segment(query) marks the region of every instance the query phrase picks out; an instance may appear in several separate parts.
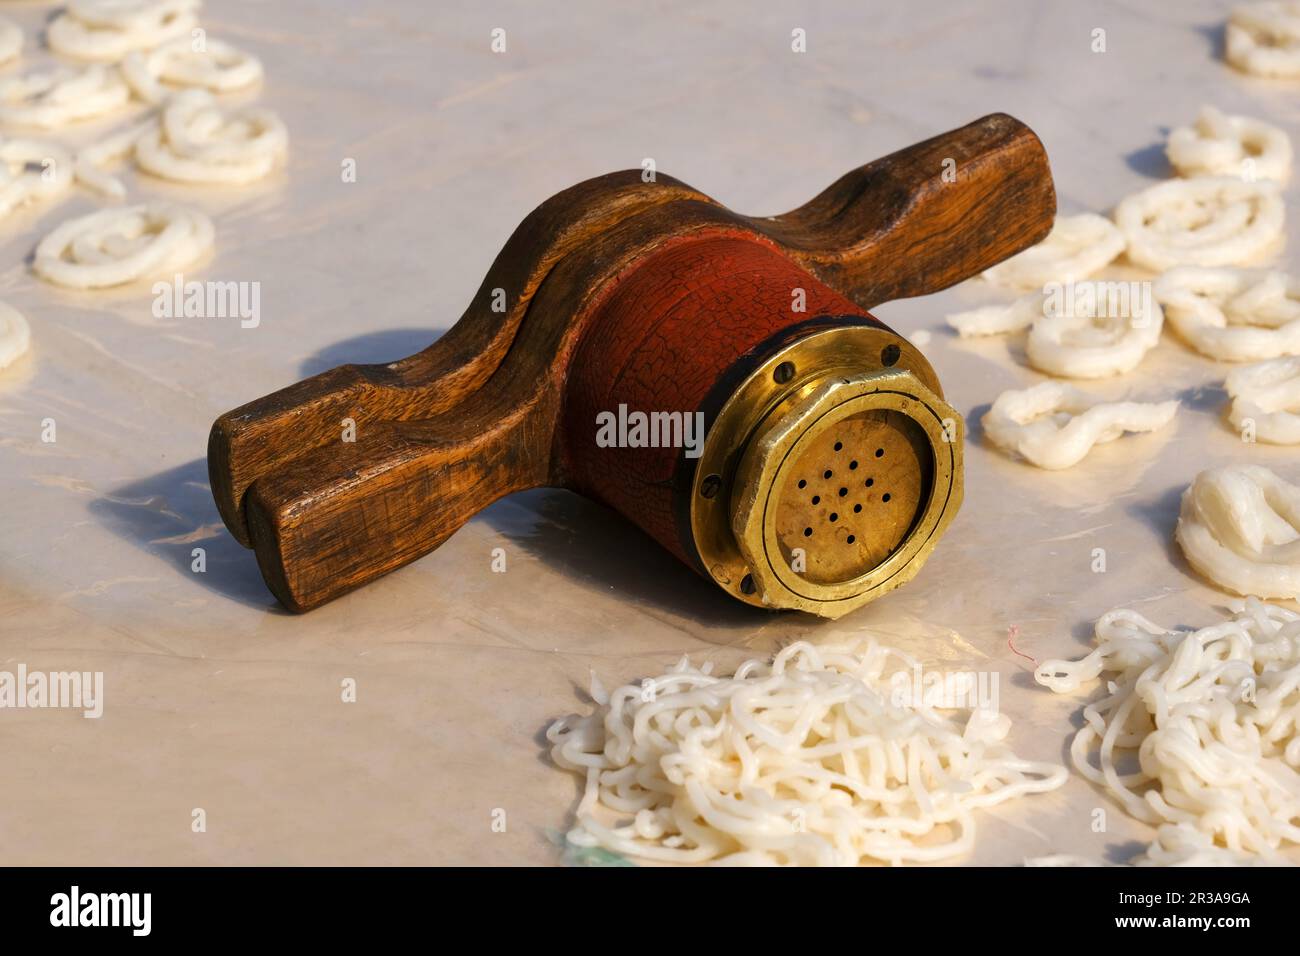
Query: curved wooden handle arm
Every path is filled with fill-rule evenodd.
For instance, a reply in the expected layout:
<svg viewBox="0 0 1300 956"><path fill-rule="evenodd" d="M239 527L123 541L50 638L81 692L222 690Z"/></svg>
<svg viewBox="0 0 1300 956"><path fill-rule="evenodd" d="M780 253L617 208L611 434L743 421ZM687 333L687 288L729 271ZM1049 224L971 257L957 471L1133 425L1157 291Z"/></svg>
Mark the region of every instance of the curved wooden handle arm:
<svg viewBox="0 0 1300 956"><path fill-rule="evenodd" d="M639 170L616 173L580 183L550 198L526 217L501 250L466 312L444 336L424 351L388 364L346 365L324 372L225 413L214 422L208 441L209 478L218 510L229 531L245 546L251 546L243 505L245 493L259 477L274 472L286 459L334 444L344 417L359 423L423 419L454 407L481 386L495 372L510 347L541 283L556 265L593 236L655 206L688 200L712 203L711 199L670 177L661 176L656 184L644 184Z"/></svg>
<svg viewBox="0 0 1300 956"><path fill-rule="evenodd" d="M285 607L301 613L427 554L490 503L512 492L546 484L549 458L549 423L535 428L539 414L535 405L509 415L483 392L470 397L454 416L442 416L423 422L374 423L358 427L355 440L316 448L253 484L245 503L250 541L267 584Z"/></svg>
<svg viewBox="0 0 1300 956"><path fill-rule="evenodd" d="M766 222L766 231L787 246L792 257L820 279L868 309L890 300L934 293L970 277L1045 238L1055 220L1056 200L1048 159L1040 140L1028 127L1006 114L994 114L912 146L847 173L806 205Z"/></svg>

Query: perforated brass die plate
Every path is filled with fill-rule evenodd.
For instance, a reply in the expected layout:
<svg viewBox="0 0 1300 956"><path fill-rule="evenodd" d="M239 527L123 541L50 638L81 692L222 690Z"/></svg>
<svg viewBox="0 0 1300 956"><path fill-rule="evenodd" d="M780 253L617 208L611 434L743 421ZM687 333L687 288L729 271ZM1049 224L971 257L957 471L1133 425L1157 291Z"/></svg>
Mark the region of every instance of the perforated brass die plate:
<svg viewBox="0 0 1300 956"><path fill-rule="evenodd" d="M941 398L933 371L920 353L902 338L882 328L848 327L820 332L792 344L751 375L724 406L708 436L697 470L691 512L696 546L713 580L744 602L772 607L794 608L836 618L913 578L958 510L962 495L962 426L958 414Z"/></svg>
<svg viewBox="0 0 1300 956"><path fill-rule="evenodd" d="M875 409L854 414L812 436L775 494L777 542L785 563L792 565L802 557L804 579L820 584L832 584L855 578L878 566L900 547L921 517L933 487L934 461L925 433L910 417L890 409Z"/></svg>

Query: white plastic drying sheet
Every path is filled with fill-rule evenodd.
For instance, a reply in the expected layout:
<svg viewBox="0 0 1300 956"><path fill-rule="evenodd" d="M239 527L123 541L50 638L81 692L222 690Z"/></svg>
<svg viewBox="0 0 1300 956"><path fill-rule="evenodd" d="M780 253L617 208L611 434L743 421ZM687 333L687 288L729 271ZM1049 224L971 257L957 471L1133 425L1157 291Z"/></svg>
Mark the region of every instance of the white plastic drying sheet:
<svg viewBox="0 0 1300 956"><path fill-rule="evenodd" d="M838 622L757 613L726 598L600 507L558 490L521 494L493 505L427 559L302 618L282 612L263 587L253 559L220 527L206 483L205 437L218 413L344 361L387 361L422 348L456 319L514 225L536 204L579 179L654 163L743 213L775 213L803 202L851 167L993 111L1005 111L1032 125L1049 149L1063 212L1106 211L1119 199L1166 176L1162 135L1208 103L1300 132L1293 88L1236 74L1217 57L1228 4L1193 2L1147 8L1035 2L816 5L793 13L739 3L566 4L563 16L531 3L465 4L212 1L203 15L209 35L252 50L267 66L260 102L282 113L292 139L288 170L248 189L196 189L128 175L130 202L160 197L195 204L216 221L216 254L186 278L260 283L260 318L155 318L148 282L102 293L68 293L33 278L26 260L42 234L100 203L87 192L0 221L0 295L30 318L33 351L0 377L0 669L103 671L105 703L100 720L66 710L0 711L0 823L6 864L557 863L565 857L552 840L569 826L580 784L548 764L542 732L554 717L585 706L591 667L608 687L653 672L685 653L723 670L796 636L817 639L870 628L935 667L996 671L1014 749L1031 759L1063 759L1083 701L1034 686L1030 663L1008 650L1007 627L1019 626L1018 649L1039 659L1083 654L1096 615L1123 604L1170 625L1209 623L1227 597L1196 579L1171 543L1180 492L1202 467L1247 459L1297 478L1295 450L1243 443L1223 419L1225 371L1166 335L1136 373L1089 385L1102 397L1181 398L1175 426L1100 446L1076 469L1054 474L1013 461L983 442L976 423L998 392L1042 380L1026 365L1020 338L958 341L941 316L1010 296L980 283L878 310L900 332L933 331L928 350L950 399L971 423L964 509L928 565L906 589ZM1054 852L1122 861L1150 838L1101 793L1075 777L1064 789L982 814L975 863L1008 864ZM22 70L47 55L34 47L49 4L6 5L29 33ZM790 51L793 28L807 30L807 53ZM193 548L205 548L206 573L191 572ZM495 27L506 30L506 53L490 52ZM508 571L492 572L492 549L505 549ZM40 441L44 419L56 420L57 442ZM113 128L112 122L77 131L86 141ZM1106 53L1092 52L1096 28L1106 30ZM1300 211L1287 193L1294 246ZM1106 832L1094 832L1095 808L1106 808Z"/></svg>

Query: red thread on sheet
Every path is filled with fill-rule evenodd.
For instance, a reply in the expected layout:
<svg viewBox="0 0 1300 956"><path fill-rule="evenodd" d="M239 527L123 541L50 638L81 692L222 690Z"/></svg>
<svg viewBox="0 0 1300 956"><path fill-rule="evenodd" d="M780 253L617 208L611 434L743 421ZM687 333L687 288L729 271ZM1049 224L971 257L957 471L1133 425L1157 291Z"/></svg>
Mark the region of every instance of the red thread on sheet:
<svg viewBox="0 0 1300 956"><path fill-rule="evenodd" d="M1014 642L1019 633L1019 626L1014 624L1008 627L1008 634L1007 645L1015 654L1031 662L1036 666L1037 662L1035 658L1023 653L1016 648Z"/></svg>

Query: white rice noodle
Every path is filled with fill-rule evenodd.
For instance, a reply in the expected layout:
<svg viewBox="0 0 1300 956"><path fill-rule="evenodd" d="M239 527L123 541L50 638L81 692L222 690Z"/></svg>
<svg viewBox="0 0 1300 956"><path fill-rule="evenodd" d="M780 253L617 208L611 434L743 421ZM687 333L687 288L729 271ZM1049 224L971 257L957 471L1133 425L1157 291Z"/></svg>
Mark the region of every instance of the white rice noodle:
<svg viewBox="0 0 1300 956"><path fill-rule="evenodd" d="M1128 432L1150 432L1165 427L1174 419L1180 403L1104 402L1064 383L1051 381L1041 383L1028 389L1007 391L1000 394L982 420L985 433L993 443L1041 468L1055 470L1069 468L1081 461L1096 444L1111 441Z"/></svg>
<svg viewBox="0 0 1300 956"><path fill-rule="evenodd" d="M1219 587L1238 594L1277 599L1300 599L1300 489L1262 466L1235 464L1201 471L1184 494L1175 535L1186 559L1197 571Z"/></svg>
<svg viewBox="0 0 1300 956"><path fill-rule="evenodd" d="M115 64L133 51L151 49L179 37L190 36L198 24L197 12L202 0L69 0L66 8L47 26L47 43L54 52L77 59Z"/></svg>
<svg viewBox="0 0 1300 956"><path fill-rule="evenodd" d="M125 199L126 188L122 181L109 172L107 168L135 155L136 144L146 131L153 129L157 126L157 117L151 116L141 122L133 124L79 150L75 158L74 176L78 182L107 198L118 200Z"/></svg>
<svg viewBox="0 0 1300 956"><path fill-rule="evenodd" d="M1199 177L1165 181L1122 200L1115 209L1115 221L1128 240L1127 257L1136 265L1159 272L1184 264L1210 267L1252 264L1277 251L1284 231L1284 205L1278 184L1270 180L1248 182L1232 177Z"/></svg>
<svg viewBox="0 0 1300 956"><path fill-rule="evenodd" d="M30 203L50 200L65 193L71 185L74 166L73 159L62 147L52 143L14 139L0 142L0 218L7 216L17 209Z"/></svg>
<svg viewBox="0 0 1300 956"><path fill-rule="evenodd" d="M1230 422L1245 434L1248 428L1254 440L1275 444L1300 444L1300 356L1290 356L1236 369L1227 376L1224 388L1233 399L1229 412Z"/></svg>
<svg viewBox="0 0 1300 956"><path fill-rule="evenodd" d="M1194 867L1295 866L1288 859L1270 850L1254 852L1228 849L1216 843L1213 835L1191 824L1163 824L1157 830L1156 838L1141 857L1134 862L1137 866Z"/></svg>
<svg viewBox="0 0 1300 956"><path fill-rule="evenodd" d="M84 67L61 67L0 79L0 125L46 129L57 129L76 122L103 117L128 107L131 92L115 66L91 65Z"/></svg>
<svg viewBox="0 0 1300 956"><path fill-rule="evenodd" d="M24 316L8 304L0 302L0 370L8 366L28 351L30 344L30 328Z"/></svg>
<svg viewBox="0 0 1300 956"><path fill-rule="evenodd" d="M249 89L259 84L263 77L263 66L257 58L222 41L205 38L201 44L196 44L191 38L183 37L149 51L132 53L121 63L124 76L138 97L146 102L159 105L177 88L198 88L217 94Z"/></svg>
<svg viewBox="0 0 1300 956"><path fill-rule="evenodd" d="M1153 294L1164 308L1171 325L1181 338L1202 354L1220 361L1250 362L1300 354L1300 280L1277 271L1183 267L1166 272L1154 283Z"/></svg>
<svg viewBox="0 0 1300 956"><path fill-rule="evenodd" d="M38 275L53 283L75 289L90 289L119 285L154 275L174 272L191 264L212 248L215 230L210 219L199 211L168 202L155 201L142 205L105 210L63 223L37 245L33 268Z"/></svg>
<svg viewBox="0 0 1300 956"><path fill-rule="evenodd" d="M1300 2L1265 2L1247 4L1233 9L1226 30L1226 60L1242 71L1255 75L1280 78L1300 78Z"/></svg>
<svg viewBox="0 0 1300 956"><path fill-rule="evenodd" d="M802 641L785 648L771 662L747 660L732 677L718 677L683 660L659 677L617 688L590 716L559 719L547 732L554 763L586 779L570 844L600 847L633 859L688 863L846 865L870 860L896 863L947 860L970 851L975 839L974 810L1063 785L1064 767L1021 759L1000 742L1011 722L975 709L964 718L941 715L926 702L899 704L894 698L887 671L918 665L908 656L861 639L848 643L818 646Z"/></svg>
<svg viewBox="0 0 1300 956"><path fill-rule="evenodd" d="M1051 282L1067 283L1085 279L1106 266L1123 252L1126 244L1124 236L1114 224L1098 214L1085 213L1072 216L1058 216L1049 235L1038 244L990 268L983 273L984 278L998 284L1024 289L1038 289Z"/></svg>
<svg viewBox="0 0 1300 956"><path fill-rule="evenodd" d="M1081 775L1109 792L1133 817L1161 828L1144 862L1160 865L1215 865L1240 862L1248 856L1269 857L1300 842L1300 735L1300 614L1250 598L1226 621L1196 630L1168 630L1129 610L1112 610L1096 622L1094 651L1079 661L1047 660L1036 670L1037 681L1059 693L1070 692L1105 675L1105 695L1083 709L1084 724L1070 743L1072 763Z"/></svg>
<svg viewBox="0 0 1300 956"><path fill-rule="evenodd" d="M1128 294L1133 284L1092 281L1074 284L1068 288L1073 294L1053 303L1051 297L1044 300L1044 313L1033 322L1026 344L1026 353L1031 366L1049 374L1067 378L1093 379L1123 374L1136 368L1148 352L1159 343L1163 320L1162 310L1148 296Z"/></svg>
<svg viewBox="0 0 1300 956"><path fill-rule="evenodd" d="M142 169L156 176L184 183L242 185L264 178L284 161L288 147L288 135L284 124L274 112L261 108L244 108L231 111L219 107L210 93L200 90L187 90L174 95L163 109L159 123L145 129L134 145L136 159Z"/></svg>
<svg viewBox="0 0 1300 956"><path fill-rule="evenodd" d="M1246 180L1269 179L1284 183L1289 179L1293 154L1291 140L1284 130L1259 120L1241 116L1229 116L1210 106L1204 106L1193 126L1179 127L1172 131L1168 139L1166 150L1168 158L1179 174L1185 177L1206 176L1236 176Z"/></svg>
<svg viewBox="0 0 1300 956"><path fill-rule="evenodd" d="M1005 334L1020 331L1031 326L1033 322L1043 314L1043 296L1038 293L1031 293L1016 300L1008 305L991 305L946 316L946 322L964 338Z"/></svg>

